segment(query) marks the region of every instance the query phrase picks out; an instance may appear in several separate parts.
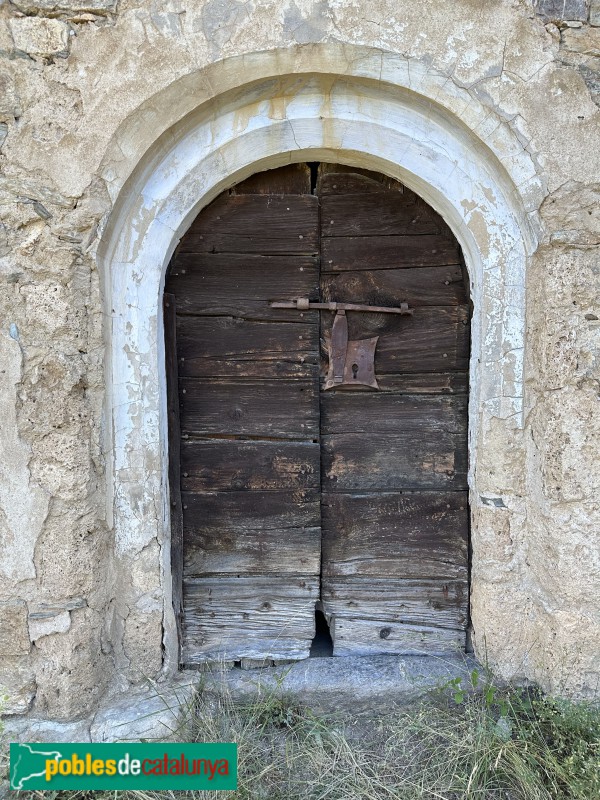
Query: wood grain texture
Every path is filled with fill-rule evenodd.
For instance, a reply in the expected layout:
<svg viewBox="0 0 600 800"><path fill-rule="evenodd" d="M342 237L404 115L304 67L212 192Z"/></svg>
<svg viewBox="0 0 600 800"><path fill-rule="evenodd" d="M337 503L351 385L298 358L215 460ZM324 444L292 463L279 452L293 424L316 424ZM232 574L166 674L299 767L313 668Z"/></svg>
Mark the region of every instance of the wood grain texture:
<svg viewBox="0 0 600 800"><path fill-rule="evenodd" d="M261 322L229 317L195 317L183 316L178 319L177 328L179 371L181 377L290 377L302 375L309 379L311 375L310 364L317 364L319 349L319 331L317 323Z"/></svg>
<svg viewBox="0 0 600 800"><path fill-rule="evenodd" d="M269 195L280 194L288 195L301 194L311 194L311 171L306 163L297 163L256 173L249 178L235 185L229 189L229 193L234 195L245 194L265 194Z"/></svg>
<svg viewBox="0 0 600 800"><path fill-rule="evenodd" d="M283 379L238 381L225 379L202 380L192 379L180 379L180 392L185 391L181 412L181 428L184 436L205 436L210 435L319 440L319 409L317 377L313 382Z"/></svg>
<svg viewBox="0 0 600 800"><path fill-rule="evenodd" d="M371 576L398 576L414 579L466 580L468 576L468 498L466 492L423 492L356 494L324 494L322 499L323 557L323 570L324 580L338 576L358 577Z"/></svg>
<svg viewBox="0 0 600 800"><path fill-rule="evenodd" d="M260 320L279 320L285 322L318 321L318 312L299 312L270 308L270 300L289 300L304 296L317 300L319 291L319 265L317 257L308 255L292 256L264 256L255 254L181 253L173 260L167 284L168 289L178 297L178 314L209 315L221 315Z"/></svg>
<svg viewBox="0 0 600 800"><path fill-rule="evenodd" d="M442 491L463 490L467 488L467 466L465 436L458 434L422 429L395 433L355 434L351 433L332 435L322 433L322 485L325 492L359 492L388 491L408 489L436 489Z"/></svg>
<svg viewBox="0 0 600 800"><path fill-rule="evenodd" d="M183 662L191 664L211 660L237 660L244 658L302 659L307 658L314 633L315 617L314 608L319 592L318 578L272 574L261 576L223 576L184 580L184 601L185 607L183 653Z"/></svg>
<svg viewBox="0 0 600 800"><path fill-rule="evenodd" d="M202 491L279 490L286 489L292 491L308 488L320 489L320 445L311 441L295 442L250 441L221 439L210 440L183 440L181 448L181 486L183 491L198 492Z"/></svg>
<svg viewBox="0 0 600 800"><path fill-rule="evenodd" d="M327 615L332 614L338 619L355 620L360 619L381 622L439 627L464 631L467 618L466 608L467 590L466 581L422 577L415 579L389 576L377 577L333 576L324 581L322 588L322 602Z"/></svg>
<svg viewBox="0 0 600 800"><path fill-rule="evenodd" d="M356 303L385 306L394 306L401 302L407 302L411 308L422 306L448 306L463 305L467 302L461 267L457 265L449 266L401 269L369 270L354 271L349 274L342 273L324 274L321 280L322 298L325 301L335 300L339 302Z"/></svg>
<svg viewBox="0 0 600 800"><path fill-rule="evenodd" d="M391 234L376 236L350 236L323 238L321 245L321 262L323 272L348 271L370 269L374 270L401 269L432 266L457 265L461 263L460 249L455 239L446 235L437 234L421 235L405 235Z"/></svg>
<svg viewBox="0 0 600 800"><path fill-rule="evenodd" d="M181 492L180 448L181 436L179 410L176 335L176 301L174 295L165 293L163 297L163 312L165 343L165 371L167 391L168 439L169 460L168 471L169 499L170 504L169 512L171 535L171 568L173 591L173 607L178 634L178 642L181 647L183 619L183 596L182 591L183 569L183 514Z"/></svg>
<svg viewBox="0 0 600 800"><path fill-rule="evenodd" d="M321 398L322 429L329 435L344 433L379 433L390 434L412 431L416 433L430 431L434 433L455 433L466 436L467 430L467 398L463 396L413 396L374 392L365 395L352 392L325 392Z"/></svg>
<svg viewBox="0 0 600 800"><path fill-rule="evenodd" d="M227 195L215 199L194 221L177 251L177 255L187 252L230 253L277 255L317 254L319 247L318 224L318 198L310 195L261 195L255 194Z"/></svg>
<svg viewBox="0 0 600 800"><path fill-rule="evenodd" d="M346 618L338 615L334 619L331 629L334 640L334 656L389 655L442 656L465 651L465 635L464 631L447 628L409 624L391 623L386 619ZM382 631L386 637L382 639Z"/></svg>
<svg viewBox="0 0 600 800"><path fill-rule="evenodd" d="M440 217L430 208L423 203L408 204L403 193L388 192L361 195L359 207L357 196L352 194L327 195L321 198L321 233L323 238L365 236L438 234L446 229Z"/></svg>

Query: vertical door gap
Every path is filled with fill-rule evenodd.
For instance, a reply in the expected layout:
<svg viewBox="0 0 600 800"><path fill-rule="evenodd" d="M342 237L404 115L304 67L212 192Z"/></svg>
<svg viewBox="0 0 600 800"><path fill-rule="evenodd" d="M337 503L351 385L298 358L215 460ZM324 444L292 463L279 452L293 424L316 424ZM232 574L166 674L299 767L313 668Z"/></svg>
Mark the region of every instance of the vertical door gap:
<svg viewBox="0 0 600 800"><path fill-rule="evenodd" d="M309 656L318 658L329 657L333 657L333 641L327 620L324 613L319 607L320 603L317 603L315 610L315 629L316 633L311 645Z"/></svg>

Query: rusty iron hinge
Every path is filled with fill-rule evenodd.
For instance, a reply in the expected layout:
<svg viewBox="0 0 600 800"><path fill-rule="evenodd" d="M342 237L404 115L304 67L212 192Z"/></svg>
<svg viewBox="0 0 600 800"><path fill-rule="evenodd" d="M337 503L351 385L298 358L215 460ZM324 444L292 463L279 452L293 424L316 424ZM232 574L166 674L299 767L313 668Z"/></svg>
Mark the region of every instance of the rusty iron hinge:
<svg viewBox="0 0 600 800"><path fill-rule="evenodd" d="M378 389L374 366L375 352L379 336L361 340L348 340L348 332L347 311L412 315L413 311L405 301L398 307L388 307L332 302L313 302L306 298L299 298L292 301L270 302L272 308L287 308L301 310L317 309L335 312L329 347L329 369L325 381L324 390L342 386L363 385Z"/></svg>

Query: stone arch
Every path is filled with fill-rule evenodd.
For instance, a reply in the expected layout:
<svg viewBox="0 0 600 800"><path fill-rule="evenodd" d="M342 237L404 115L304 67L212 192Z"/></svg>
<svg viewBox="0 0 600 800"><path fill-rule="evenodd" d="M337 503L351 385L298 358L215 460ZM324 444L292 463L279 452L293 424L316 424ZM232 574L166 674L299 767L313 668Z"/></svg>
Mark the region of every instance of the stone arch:
<svg viewBox="0 0 600 800"><path fill-rule="evenodd" d="M113 190L114 209L105 226L99 253L107 315L107 402L106 415L109 513L114 525L117 574L137 576L131 585L122 580L119 590L130 609L135 609L148 648L161 647L156 627L144 621L162 614L167 670L174 668L177 643L170 603L169 519L166 472L166 413L161 303L164 274L177 242L198 212L224 189L256 172L294 161L336 161L389 174L420 194L449 224L462 247L470 277L473 306L470 409L470 488L473 513L474 597L477 602L478 560L485 560L485 543L477 537L477 510L483 503L505 508L502 485L478 473L479 456L489 447L514 449L522 423L526 264L536 245L537 221L530 210L539 204L540 185L532 158L509 126L444 77L389 53L337 45L311 45L287 51L258 53L224 61L169 87L122 126L104 161L103 172ZM475 633L486 612L484 604L473 612Z"/></svg>

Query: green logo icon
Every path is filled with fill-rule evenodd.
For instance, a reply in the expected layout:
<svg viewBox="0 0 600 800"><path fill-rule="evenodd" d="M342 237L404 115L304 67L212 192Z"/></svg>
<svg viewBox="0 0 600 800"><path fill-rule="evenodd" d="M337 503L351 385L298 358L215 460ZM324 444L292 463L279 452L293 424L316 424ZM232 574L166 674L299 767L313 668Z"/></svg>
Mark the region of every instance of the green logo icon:
<svg viewBox="0 0 600 800"><path fill-rule="evenodd" d="M10 745L10 785L13 790L70 790L151 789L188 790L192 789L233 790L237 788L237 745L233 743L206 743L186 744L153 742L149 743L68 743L31 743Z"/></svg>

